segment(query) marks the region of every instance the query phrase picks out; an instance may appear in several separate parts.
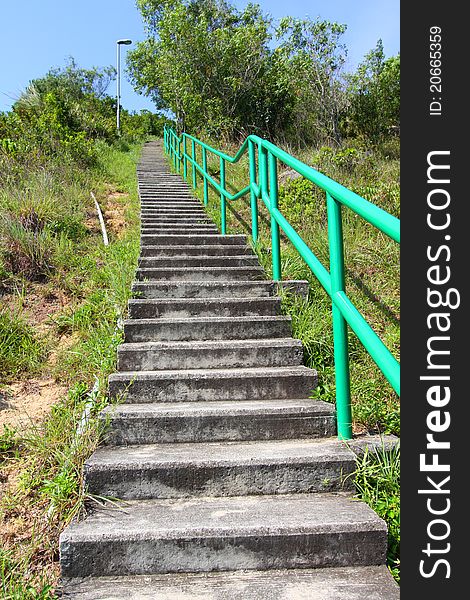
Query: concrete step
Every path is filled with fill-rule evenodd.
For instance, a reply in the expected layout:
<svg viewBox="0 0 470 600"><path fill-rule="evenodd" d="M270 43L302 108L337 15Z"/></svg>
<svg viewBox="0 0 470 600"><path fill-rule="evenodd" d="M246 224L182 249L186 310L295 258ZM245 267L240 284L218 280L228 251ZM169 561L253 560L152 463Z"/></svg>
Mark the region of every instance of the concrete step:
<svg viewBox="0 0 470 600"><path fill-rule="evenodd" d="M169 216L173 215L178 216L183 214L192 215L200 215L207 216L207 214L199 205L191 203L179 204L172 203L172 204L164 203L166 204L158 203L147 203L141 205L141 214L160 215L165 216Z"/></svg>
<svg viewBox="0 0 470 600"><path fill-rule="evenodd" d="M186 188L174 188L157 184L155 185L141 186L138 188L140 196L145 197L154 198L152 197L163 198L186 198L194 200L198 200L191 194L191 191Z"/></svg>
<svg viewBox="0 0 470 600"><path fill-rule="evenodd" d="M204 223L206 224L211 222L206 215L195 215L191 216L185 215L163 216L146 215L142 214L141 217L141 224L158 224L173 225L177 226L181 224L195 224Z"/></svg>
<svg viewBox="0 0 470 600"><path fill-rule="evenodd" d="M220 257L212 256L201 256L188 258L186 257L170 257L166 256L162 257L141 257L139 260L139 267L152 269L181 267L186 268L197 267L201 268L216 267L245 267L250 266L259 267L259 262L257 257L244 255L238 256L229 256Z"/></svg>
<svg viewBox="0 0 470 600"><path fill-rule="evenodd" d="M159 204L153 203L148 202L141 205L141 213L145 213L166 216L186 214L191 215L195 214L207 216L207 214L201 206L190 203L185 207L170 205L172 206L163 206Z"/></svg>
<svg viewBox="0 0 470 600"><path fill-rule="evenodd" d="M268 399L263 401L253 400L236 402L228 401L160 403L146 404L123 404L107 407L101 415L103 420L109 424L104 443L108 445L124 445L189 442L228 441L317 438L336 435L336 422L334 405L326 402L303 399Z"/></svg>
<svg viewBox="0 0 470 600"><path fill-rule="evenodd" d="M141 210L168 211L177 211L177 212L189 210L192 211L192 210L203 211L205 212L200 202L195 200L189 200L185 201L177 202L158 200L154 199L154 200L148 199L150 200L141 199Z"/></svg>
<svg viewBox="0 0 470 600"><path fill-rule="evenodd" d="M156 219L166 221L178 221L183 218L190 220L201 218L204 218L210 220L208 216L204 211L197 208L193 209L187 208L183 210L168 209L164 210L156 208L143 208L141 211L141 219Z"/></svg>
<svg viewBox="0 0 470 600"><path fill-rule="evenodd" d="M189 233L194 231L198 233L219 233L216 227L203 218L191 219L182 218L175 221L171 221L148 219L146 218L141 221L141 233L169 232L184 233Z"/></svg>
<svg viewBox="0 0 470 600"><path fill-rule="evenodd" d="M161 225L155 226L148 226L144 224L141 227L141 232L142 236L165 234L179 235L180 234L207 234L218 235L218 229L212 225L187 225L182 224L178 226Z"/></svg>
<svg viewBox="0 0 470 600"><path fill-rule="evenodd" d="M184 190L173 192L164 189L158 190L145 190L139 189L139 195L142 199L151 201L155 200L162 201L166 201L170 202L174 199L182 199L188 202L192 202L201 206L202 204L200 200L192 195L190 191Z"/></svg>
<svg viewBox="0 0 470 600"><path fill-rule="evenodd" d="M179 245L186 244L191 245L206 244L223 244L246 245L246 236L242 235L235 235L225 236L218 234L168 234L151 234L141 235L141 245L172 245L174 244Z"/></svg>
<svg viewBox="0 0 470 600"><path fill-rule="evenodd" d="M384 563L387 549L387 532L385 523L365 504L345 495L324 493L268 496L130 501L119 507L114 504L96 509L80 522L74 522L60 535L60 558L63 577L76 577L187 572L223 571L253 569L258 570L292 568L311 568L377 565Z"/></svg>
<svg viewBox="0 0 470 600"><path fill-rule="evenodd" d="M146 371L172 369L201 369L224 368L263 367L292 366L301 365L303 361L303 349L301 341L292 338L282 339L201 341L181 342L161 342L129 343L121 344L118 348L118 371Z"/></svg>
<svg viewBox="0 0 470 600"><path fill-rule="evenodd" d="M191 573L131 576L123 577L102 577L68 580L61 589L62 598L81 600L290 600L400 600L400 588L395 582L386 566L381 566L349 567L288 570L242 571L218 573Z"/></svg>
<svg viewBox="0 0 470 600"><path fill-rule="evenodd" d="M217 297L221 299L234 298L242 299L247 298L263 298L277 296L281 287L305 297L308 293L308 282L303 280L278 282L265 280L252 281L198 281L190 282L186 281L164 282L134 282L132 286L132 292L142 298L149 299L191 298L196 299Z"/></svg>
<svg viewBox="0 0 470 600"><path fill-rule="evenodd" d="M197 209L187 209L189 208L179 211L172 209L166 209L164 212L160 209L143 209L141 212L141 221L150 220L158 220L168 222L184 220L192 221L199 219L204 219L209 220L209 219L206 213Z"/></svg>
<svg viewBox="0 0 470 600"><path fill-rule="evenodd" d="M142 207L161 206L169 205L179 209L183 205L189 205L193 207L202 208L204 207L203 203L197 198L188 193L170 194L163 192L164 193L148 192L140 192L139 197Z"/></svg>
<svg viewBox="0 0 470 600"><path fill-rule="evenodd" d="M191 245L173 245L141 246L141 256L176 256L180 257L209 256L221 257L222 256L237 256L242 255L257 256L249 246L243 245L228 244L222 245L213 244L201 245Z"/></svg>
<svg viewBox="0 0 470 600"><path fill-rule="evenodd" d="M256 316L254 317L201 317L179 318L135 319L124 320L124 328L125 342L131 343L157 341L186 341L254 339L279 338L291 337L291 318L286 316Z"/></svg>
<svg viewBox="0 0 470 600"><path fill-rule="evenodd" d="M112 397L124 397L127 403L172 402L182 401L187 402L199 401L238 400L293 399L310 397L317 384L317 372L302 365L293 367L222 369L210 369L118 372L109 375L109 392Z"/></svg>
<svg viewBox="0 0 470 600"><path fill-rule="evenodd" d="M142 280L190 281L239 280L255 279L262 280L265 276L265 271L259 266L237 266L235 267L198 267L138 268L136 272L136 280Z"/></svg>
<svg viewBox="0 0 470 600"><path fill-rule="evenodd" d="M149 319L162 317L169 318L208 317L261 316L271 316L280 315L281 300L277 297L270 298L251 298L247 299L233 298L186 298L178 299L174 298L168 299L133 299L129 301L128 306L130 319Z"/></svg>
<svg viewBox="0 0 470 600"><path fill-rule="evenodd" d="M139 195L142 203L170 203L174 204L179 202L188 203L201 207L203 206L200 200L187 192L180 192L176 194L170 194L164 191L162 192L149 192L140 190Z"/></svg>
<svg viewBox="0 0 470 600"><path fill-rule="evenodd" d="M99 496L132 500L159 498L185 498L206 496L210 497L331 492L355 490L352 475L356 466L355 454L335 438L308 440L287 440L157 444L98 448L84 464L84 480L89 493Z"/></svg>
<svg viewBox="0 0 470 600"><path fill-rule="evenodd" d="M140 196L141 205L141 209L170 209L175 210L194 209L201 209L202 205L199 201L194 199L189 196L187 197L171 198L167 196L158 197L152 196Z"/></svg>

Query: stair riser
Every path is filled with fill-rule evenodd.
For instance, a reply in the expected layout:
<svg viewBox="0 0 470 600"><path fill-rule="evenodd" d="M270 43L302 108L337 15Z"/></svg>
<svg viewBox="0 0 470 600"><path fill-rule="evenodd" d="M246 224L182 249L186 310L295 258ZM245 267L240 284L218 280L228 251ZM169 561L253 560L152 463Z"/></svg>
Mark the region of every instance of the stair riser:
<svg viewBox="0 0 470 600"><path fill-rule="evenodd" d="M261 400L274 398L283 399L308 398L316 386L316 376L296 375L272 377L268 379L252 376L191 379L177 379L171 376L167 379L160 377L158 381L137 379L133 382L129 379L114 380L111 375L109 382L109 392L112 397L124 396L127 403L212 401L219 400L228 400L233 401L240 400L257 399Z"/></svg>
<svg viewBox="0 0 470 600"><path fill-rule="evenodd" d="M145 235L172 233L176 235L181 234L212 234L217 235L219 230L215 227L210 225L199 225L190 224L186 225L182 224L177 226L175 225L163 225L148 226L144 224L141 227L141 233Z"/></svg>
<svg viewBox="0 0 470 600"><path fill-rule="evenodd" d="M201 203L190 198L178 198L160 197L162 198L154 197L141 197L140 196L141 209L148 209L152 210L165 209L169 209L175 211L182 211L187 209L203 210Z"/></svg>
<svg viewBox="0 0 470 600"><path fill-rule="evenodd" d="M248 256L240 257L216 257L182 258L166 257L158 258L154 257L148 258L141 258L139 261L139 267L156 269L160 268L177 267L185 268L196 267L235 267L260 266L257 257L252 257Z"/></svg>
<svg viewBox="0 0 470 600"><path fill-rule="evenodd" d="M170 216L152 215L141 215L141 224L156 224L177 225L183 223L187 224L200 223L210 223L210 220L204 215L185 215L177 214Z"/></svg>
<svg viewBox="0 0 470 600"><path fill-rule="evenodd" d="M174 539L163 538L157 539L105 539L98 541L61 542L61 554L62 576L75 577L142 574L181 572L202 572L235 570L337 567L382 564L385 560L386 532L374 531L350 531L327 533L290 533L286 535L259 535L222 538L218 535L204 535L193 538L189 537Z"/></svg>
<svg viewBox="0 0 470 600"><path fill-rule="evenodd" d="M238 245L246 245L246 240L245 236L237 237L228 237L220 235L192 235L162 234L160 235L145 235L141 236L141 245L180 245L186 244L191 245L196 245L200 244L205 245L209 244Z"/></svg>
<svg viewBox="0 0 470 600"><path fill-rule="evenodd" d="M221 299L230 298L266 298L278 295L278 284L271 282L266 282L261 281L227 282L175 282L171 283L159 282L152 283L134 282L132 289L139 298L146 299L192 298L196 299L209 298L217 298ZM284 282L285 287L306 297L308 290L308 282Z"/></svg>
<svg viewBox="0 0 470 600"><path fill-rule="evenodd" d="M207 214L200 206L193 203L187 203L187 207L179 206L167 205L168 203L164 205L160 204L147 202L141 204L141 213L155 214L165 216L179 215L183 214L207 216Z"/></svg>
<svg viewBox="0 0 470 600"><path fill-rule="evenodd" d="M188 204L203 210L203 205L199 199L195 198L189 194L181 193L177 195L164 193L150 193L140 192L140 196L141 204L146 205L162 205L166 204L171 205L177 204L178 206L181 204Z"/></svg>
<svg viewBox="0 0 470 600"><path fill-rule="evenodd" d="M194 267L192 268L144 269L141 268L136 271L136 279L141 281L146 280L186 281L215 281L220 280L224 281L231 280L261 280L265 277L262 268L238 267L231 270L224 268L213 267L209 268Z"/></svg>
<svg viewBox="0 0 470 600"><path fill-rule="evenodd" d="M240 321L229 320L221 322L216 321L192 322L161 322L157 320L143 323L126 321L124 325L125 342L174 341L232 340L241 339L251 339L284 338L291 336L291 322L286 320Z"/></svg>
<svg viewBox="0 0 470 600"><path fill-rule="evenodd" d="M159 351L145 350L128 351L121 348L118 352L118 371L125 371L179 369L241 368L246 367L276 367L301 365L303 361L303 349L298 346L284 346L277 348L246 348L240 349L227 347L222 349L201 350L199 347L193 350L184 349L172 350L167 348Z"/></svg>
<svg viewBox="0 0 470 600"><path fill-rule="evenodd" d="M134 445L160 443L188 443L201 442L267 440L316 438L336 435L336 422L334 416L309 416L299 413L294 415L273 416L268 414L264 415L205 417L177 417L126 419L114 416L111 419L104 443L108 445Z"/></svg>
<svg viewBox="0 0 470 600"><path fill-rule="evenodd" d="M268 298L266 299L258 299L250 301L228 302L223 300L208 300L196 301L188 299L188 302L166 302L150 301L146 302L132 301L129 302L129 317L132 319L146 319L162 317L171 318L210 317L230 317L253 316L274 316L280 314L280 299Z"/></svg>
<svg viewBox="0 0 470 600"><path fill-rule="evenodd" d="M143 203L148 202L157 203L161 202L170 203L191 203L196 206L201 206L200 201L196 199L188 193L181 193L175 194L164 192L144 192L140 191L139 196Z"/></svg>
<svg viewBox="0 0 470 600"><path fill-rule="evenodd" d="M350 491L355 488L351 475L347 480L343 480L355 470L354 460L346 461L327 461L322 463L306 462L294 464L238 465L203 467L192 464L167 468L117 468L97 469L95 465L91 468L85 465L84 478L89 492L96 495L131 500L201 497L205 496L218 497L266 494L316 493L325 492Z"/></svg>
<svg viewBox="0 0 470 600"><path fill-rule="evenodd" d="M248 246L229 245L221 246L214 245L196 246L191 246L143 246L141 249L141 257L149 256L153 257L166 256L174 256L180 258L188 258L200 256L212 256L216 257L245 255L250 256L256 256Z"/></svg>

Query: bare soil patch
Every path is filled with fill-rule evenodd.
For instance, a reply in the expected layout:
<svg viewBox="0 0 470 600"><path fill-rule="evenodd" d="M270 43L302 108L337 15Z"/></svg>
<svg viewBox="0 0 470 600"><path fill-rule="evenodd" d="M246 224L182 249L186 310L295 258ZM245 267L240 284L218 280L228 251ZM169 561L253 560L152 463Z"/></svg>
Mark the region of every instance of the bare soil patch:
<svg viewBox="0 0 470 600"><path fill-rule="evenodd" d="M127 208L126 202L129 198L129 193L113 192L108 194L104 211L104 216L107 227L118 237L120 237L127 226L127 222L125 216Z"/></svg>
<svg viewBox="0 0 470 600"><path fill-rule="evenodd" d="M3 425L6 424L12 427L26 427L32 424L41 421L48 413L53 405L66 395L67 391L67 387L57 383L51 378L36 378L14 383L1 390L0 391L0 432L3 428Z"/></svg>

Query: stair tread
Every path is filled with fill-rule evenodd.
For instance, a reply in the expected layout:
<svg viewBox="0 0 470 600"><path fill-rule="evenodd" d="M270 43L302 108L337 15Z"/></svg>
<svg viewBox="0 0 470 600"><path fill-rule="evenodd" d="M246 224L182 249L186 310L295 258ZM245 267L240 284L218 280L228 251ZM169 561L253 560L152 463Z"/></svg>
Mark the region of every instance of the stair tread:
<svg viewBox="0 0 470 600"><path fill-rule="evenodd" d="M213 296L215 297L193 298L173 298L169 299L165 298L134 298L129 300L129 304L140 305L151 304L149 305L159 304L172 306L175 305L181 305L185 306L189 304L198 304L205 305L209 303L220 303L225 306L229 304L237 304L241 303L252 304L279 302L281 298L280 296L258 297L253 297L249 298L243 297L238 297L224 298Z"/></svg>
<svg viewBox="0 0 470 600"><path fill-rule="evenodd" d="M362 600L400 600L400 589L393 579L386 566L381 566L321 568L315 569L296 569L257 571L237 571L218 573L189 573L119 577L107 577L75 579L65 581L62 587L63 598L73 597L77 600L158 600Z"/></svg>
<svg viewBox="0 0 470 600"><path fill-rule="evenodd" d="M363 502L359 502L348 493L339 492L333 493L291 494L268 496L203 497L191 499L131 500L121 503L109 503L105 506L96 508L82 521L72 523L61 535L61 543L116 539L143 540L156 537L168 539L175 539L201 537L270 536L280 535L317 533L332 534L346 531L378 531L386 533L386 524L376 513Z"/></svg>
<svg viewBox="0 0 470 600"><path fill-rule="evenodd" d="M302 347L302 341L292 338L265 338L267 339L227 340L175 341L167 341L127 342L119 345L118 352L134 352L140 350L163 350L167 349L178 350L201 348L201 351L211 349L228 348L277 347Z"/></svg>
<svg viewBox="0 0 470 600"><path fill-rule="evenodd" d="M214 401L176 402L137 404L121 404L105 408L103 412L108 415L130 419L139 419L143 417L178 417L215 416L219 415L226 416L259 415L280 415L299 414L303 416L316 415L328 415L335 414L335 408L333 404L322 401L309 399L270 399L268 400L245 400L237 402L229 401Z"/></svg>
<svg viewBox="0 0 470 600"><path fill-rule="evenodd" d="M328 463L337 462L355 464L355 455L346 445L335 438L318 438L313 440L303 439L248 441L229 441L225 442L145 444L134 446L111 446L98 448L86 462L86 468L104 470L122 467L129 468L167 468L190 465L193 469L212 466L221 466L279 464Z"/></svg>
<svg viewBox="0 0 470 600"><path fill-rule="evenodd" d="M315 373L314 370L304 366L292 366L288 367L251 367L235 368L213 369L186 369L164 370L134 371L127 371L115 372L109 376L109 380L125 380L129 378L136 380L166 378L181 378L185 379L196 378L202 379L207 378L239 377L245 375L255 376L268 378L277 376L294 374L303 375Z"/></svg>
<svg viewBox="0 0 470 600"><path fill-rule="evenodd" d="M258 315L256 316L251 316L215 317L178 317L174 318L166 317L160 317L144 319L127 319L124 321L124 325L131 324L143 324L141 325L156 323L170 323L174 322L189 323L193 322L196 323L200 322L201 323L207 322L211 323L224 322L263 322L268 321L291 322L291 316L279 315Z"/></svg>

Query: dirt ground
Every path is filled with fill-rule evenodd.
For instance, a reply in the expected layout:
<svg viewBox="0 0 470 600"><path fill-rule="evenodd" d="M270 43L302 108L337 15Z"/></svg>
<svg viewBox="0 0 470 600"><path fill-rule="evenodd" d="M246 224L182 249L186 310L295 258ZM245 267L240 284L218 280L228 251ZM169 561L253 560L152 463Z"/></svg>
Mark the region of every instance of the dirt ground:
<svg viewBox="0 0 470 600"><path fill-rule="evenodd" d="M120 237L127 226L125 215L126 209L125 200L130 197L127 193L113 192L108 195L106 205L104 211L104 216L107 227L118 237Z"/></svg>
<svg viewBox="0 0 470 600"><path fill-rule="evenodd" d="M67 387L56 383L52 378L36 378L10 384L5 388L0 391L0 432L5 424L14 427L27 426L40 421L47 415L53 405L66 395L67 391Z"/></svg>

